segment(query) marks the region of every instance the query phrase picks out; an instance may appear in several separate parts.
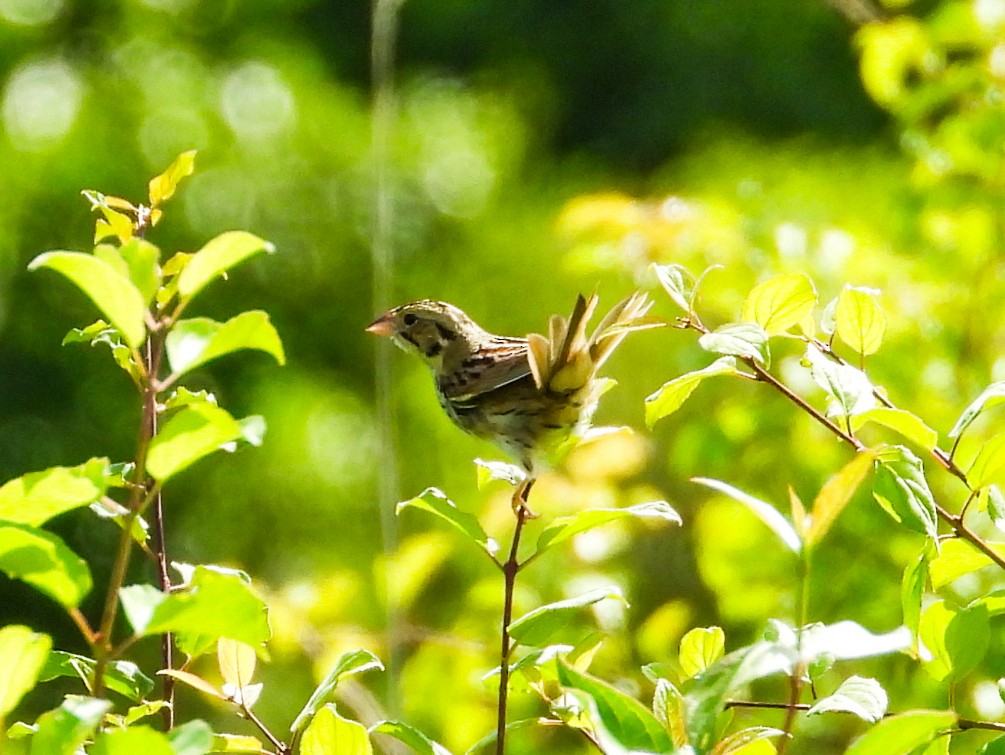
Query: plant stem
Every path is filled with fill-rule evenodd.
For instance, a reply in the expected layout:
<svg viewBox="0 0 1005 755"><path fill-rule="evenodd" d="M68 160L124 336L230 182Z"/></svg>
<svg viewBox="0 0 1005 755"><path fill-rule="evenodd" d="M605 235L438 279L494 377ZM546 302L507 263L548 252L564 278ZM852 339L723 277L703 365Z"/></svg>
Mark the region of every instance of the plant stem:
<svg viewBox="0 0 1005 755"><path fill-rule="evenodd" d="M245 717L253 723L263 734L268 739L279 755L287 755L293 751L291 746L289 746L276 737L268 728L253 712L247 705L241 705L241 715Z"/></svg>
<svg viewBox="0 0 1005 755"><path fill-rule="evenodd" d="M504 755L505 749L509 676L509 658L511 651L511 642L509 632L509 626L512 620L513 599L517 575L521 567L518 558L519 543L523 527L530 513L523 503L515 505L516 523L508 560L502 565L504 580L504 602L501 633L500 658L500 684L498 697L496 755ZM518 501L519 491L514 496L514 502Z"/></svg>

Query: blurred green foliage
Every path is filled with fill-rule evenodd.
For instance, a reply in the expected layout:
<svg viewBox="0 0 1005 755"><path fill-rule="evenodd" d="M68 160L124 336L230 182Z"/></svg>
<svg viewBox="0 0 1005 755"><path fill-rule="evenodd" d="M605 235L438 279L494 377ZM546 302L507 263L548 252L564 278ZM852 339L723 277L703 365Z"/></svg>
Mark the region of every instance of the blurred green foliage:
<svg viewBox="0 0 1005 755"><path fill-rule="evenodd" d="M155 236L163 247L192 250L223 230L242 227L274 242L280 254L240 268L189 313L222 317L251 301L269 311L287 349L286 368L252 353L203 371L199 379L240 416L253 409L268 419L266 445L184 473L166 491L172 558L245 567L267 591L275 634L259 715L281 731L340 652L362 646L396 662L347 703L360 712L374 701L453 748L463 748L493 727L494 695L490 681L501 596L499 577L470 547L405 514L397 552L384 552L375 481L390 454L399 454L402 499L436 484L495 533L511 526L506 491L479 492L470 459L493 451L450 426L419 363L395 360L396 448L379 448L372 394L371 290L372 162L369 127L367 8L361 3L159 0L0 0L0 480L97 455L129 457L140 410L128 383L102 352L58 345L68 327L93 321L88 301L53 276L27 275L25 264L42 249L88 249L92 221L80 189L142 197L146 181L184 149L199 149L199 167ZM1003 27L999 5L982 0L928 3L913 17L888 2L890 18L855 30L827 3L681 0L516 3L499 0L414 2L402 6L393 179L396 296L452 300L495 333L540 330L550 313L567 311L576 291L598 288L608 304L647 278L650 261L724 265L704 282L699 307L708 324L734 320L749 288L778 272L806 271L828 301L847 283L878 288L890 323L883 350L869 360L872 379L943 434L984 385L1003 376ZM724 380L705 384L671 421L582 452L535 490L536 507L550 515L666 497L685 518L682 531L617 525L549 553L522 576L516 614L604 582L620 585L631 607L601 605L595 618L608 636L592 671L648 698L652 690L635 668L670 658L689 627L723 625L728 648L757 637L767 617L793 617L795 568L770 534L746 510L687 481L697 475L729 480L785 509L790 485L807 501L848 457L831 436L762 387ZM850 617L879 634L902 622L896 585L921 544L861 495L815 557L809 617L828 622ZM668 329L629 338L608 368L621 385L604 399L600 421L643 428L643 398L669 378L707 363L689 335ZM75 633L59 611L18 583L0 578L0 620L57 632L59 647L74 650ZM940 689L901 656L859 665L885 683L896 708L943 706ZM956 691L959 710L994 719L1004 712L986 685L1003 674L1000 641L992 639L991 660ZM71 512L55 528L96 570L108 569L115 536ZM838 752L865 724L813 719L792 752ZM514 734L513 752L581 751L567 731ZM981 573L956 589L987 593L1001 578ZM513 718L536 714L536 696L516 693ZM782 373L796 374L799 350L774 355ZM936 495L955 501L952 481L935 478ZM179 705L206 715L205 702L184 694ZM664 298L659 314L676 315Z"/></svg>

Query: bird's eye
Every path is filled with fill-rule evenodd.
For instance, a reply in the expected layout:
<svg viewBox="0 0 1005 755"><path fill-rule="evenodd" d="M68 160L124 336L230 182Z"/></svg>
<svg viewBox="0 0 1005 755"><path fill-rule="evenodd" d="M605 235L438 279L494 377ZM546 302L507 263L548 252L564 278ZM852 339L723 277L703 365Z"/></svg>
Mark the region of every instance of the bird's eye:
<svg viewBox="0 0 1005 755"><path fill-rule="evenodd" d="M405 325L410 327L416 324L418 320L418 316L412 313L408 313L403 316L403 320L402 320Z"/></svg>

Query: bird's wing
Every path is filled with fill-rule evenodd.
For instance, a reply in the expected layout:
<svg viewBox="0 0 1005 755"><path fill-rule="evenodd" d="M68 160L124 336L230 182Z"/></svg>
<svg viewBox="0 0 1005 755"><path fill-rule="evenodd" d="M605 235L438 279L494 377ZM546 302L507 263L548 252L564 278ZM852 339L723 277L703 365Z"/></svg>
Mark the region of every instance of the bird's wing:
<svg viewBox="0 0 1005 755"><path fill-rule="evenodd" d="M440 385L443 396L456 405L460 405L480 395L521 379L531 374L531 368L528 358L528 345L525 339L496 338L485 347L465 359Z"/></svg>

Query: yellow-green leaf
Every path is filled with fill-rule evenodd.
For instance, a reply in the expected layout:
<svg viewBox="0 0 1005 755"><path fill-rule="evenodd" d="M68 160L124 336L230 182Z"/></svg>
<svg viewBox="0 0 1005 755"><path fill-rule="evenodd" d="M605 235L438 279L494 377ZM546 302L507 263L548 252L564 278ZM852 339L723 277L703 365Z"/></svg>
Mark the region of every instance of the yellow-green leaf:
<svg viewBox="0 0 1005 755"><path fill-rule="evenodd" d="M341 717L333 704L327 704L316 713L304 733L300 748L301 755L373 755L366 728L360 724Z"/></svg>
<svg viewBox="0 0 1005 755"><path fill-rule="evenodd" d="M812 508L812 520L805 539L807 546L811 547L821 541L845 507L871 469L874 461L874 454L864 451L859 453L837 473L827 480L815 499Z"/></svg>
<svg viewBox="0 0 1005 755"><path fill-rule="evenodd" d="M146 461L146 469L154 479L163 482L201 458L242 437L241 425L227 411L208 403L187 405L173 415L158 432L151 443Z"/></svg>
<svg viewBox="0 0 1005 755"><path fill-rule="evenodd" d="M785 332L802 321L813 309L817 301L817 294L811 280L804 273L791 273L775 277L756 286L748 295L743 305L741 320L758 323L770 335L776 335Z"/></svg>
<svg viewBox="0 0 1005 755"><path fill-rule="evenodd" d="M861 355L868 355L879 350L886 328L886 317L876 300L877 290L846 286L838 296L835 312L835 327L837 335L849 346Z"/></svg>
<svg viewBox="0 0 1005 755"><path fill-rule="evenodd" d="M677 410L687 399L704 379L712 376L730 374L737 374L735 357L726 356L718 359L704 369L685 374L666 383L656 391L645 399L645 420L648 427L652 427L657 421Z"/></svg>
<svg viewBox="0 0 1005 755"><path fill-rule="evenodd" d="M217 643L218 664L224 682L238 688L246 687L251 681L254 675L257 661L256 651L252 646L223 636Z"/></svg>
<svg viewBox="0 0 1005 755"><path fill-rule="evenodd" d="M225 323L220 323L208 318L194 318L179 321L166 338L166 350L172 370L175 374L182 374L220 357L239 350L249 349L262 351L272 356L280 364L285 364L285 356L281 340L267 313L260 311L246 311L232 318Z"/></svg>
<svg viewBox="0 0 1005 755"><path fill-rule="evenodd" d="M680 642L679 662L683 673L689 678L696 676L704 671L723 656L725 635L721 627L713 626L705 628L695 628L686 633Z"/></svg>
<svg viewBox="0 0 1005 755"><path fill-rule="evenodd" d="M971 544L958 538L950 538L941 543L937 556L930 561L929 572L933 590L938 590L959 578L984 567L993 565L994 561ZM988 546L1001 557L1005 558L1005 543L997 542L987 542Z"/></svg>
<svg viewBox="0 0 1005 755"><path fill-rule="evenodd" d="M196 150L190 150L180 154L164 172L149 181L149 199L152 207L157 207L172 197L180 181L194 172L194 166Z"/></svg>
<svg viewBox="0 0 1005 755"><path fill-rule="evenodd" d="M178 290L181 297L186 300L192 297L213 280L223 275L231 268L248 258L260 252L273 252L274 248L272 244L250 233L243 231L230 231L215 237L189 258L178 279Z"/></svg>
<svg viewBox="0 0 1005 755"><path fill-rule="evenodd" d="M878 407L855 415L851 418L852 428L855 432L868 422L872 422L890 428L926 450L931 450L935 448L938 442L938 433L930 427L919 417L905 410L885 407Z"/></svg>
<svg viewBox="0 0 1005 755"><path fill-rule="evenodd" d="M29 271L44 267L60 272L85 293L109 321L121 334L126 344L136 349L143 343L146 333L145 321L146 307L143 296L129 278L107 262L89 254L67 251L50 251L35 257L29 265Z"/></svg>
<svg viewBox="0 0 1005 755"><path fill-rule="evenodd" d="M991 438L983 444L967 474L968 481L973 488L978 489L999 481L1003 471L1005 471L1005 432Z"/></svg>
<svg viewBox="0 0 1005 755"><path fill-rule="evenodd" d="M51 648L52 642L48 635L36 633L26 626L12 625L0 629L0 721L12 711L26 693L34 687Z"/></svg>

